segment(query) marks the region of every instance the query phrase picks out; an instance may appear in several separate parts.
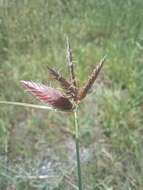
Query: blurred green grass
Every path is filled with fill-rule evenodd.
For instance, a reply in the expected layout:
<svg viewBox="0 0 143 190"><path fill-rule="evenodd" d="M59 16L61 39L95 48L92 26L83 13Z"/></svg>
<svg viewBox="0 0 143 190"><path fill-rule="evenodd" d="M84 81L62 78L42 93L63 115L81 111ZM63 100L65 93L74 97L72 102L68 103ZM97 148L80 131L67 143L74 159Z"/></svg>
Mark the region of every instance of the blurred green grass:
<svg viewBox="0 0 143 190"><path fill-rule="evenodd" d="M56 68L68 77L66 61L65 37L68 35L72 46L76 68L76 73L79 83L82 85L87 78L89 74L102 57L107 53L107 60L99 79L95 87L95 93L87 98L80 108L80 120L82 140L81 141L85 147L89 147L95 143L99 149L88 164L83 164L83 173L85 189L106 190L112 189L125 190L130 189L141 190L143 185L143 171L142 150L143 140L142 136L143 112L143 33L143 0L129 0L125 1L111 0L72 0L67 1L63 0L39 0L24 1L20 0L18 1L0 1L0 100L15 101L37 103L33 98L24 92L20 85L19 81L23 79L43 82L50 85L47 69L47 65ZM62 145L63 135L59 129L63 128L72 130L73 120L71 114L59 114L20 108L0 105L0 154L3 155L7 144L9 161L14 167L17 162L22 169L27 171L26 164L28 160L36 158L37 160L43 159L41 151L45 147L52 147L60 158L66 162L66 154ZM70 189L64 182L60 182L57 187L50 185L45 182L33 183L17 179L14 174L0 167L0 172L8 177L0 174L0 189L10 189L13 183L19 190L24 189L32 190L33 189ZM100 151L103 147L112 159L108 160L108 156ZM57 141L61 141L61 146L57 145ZM74 181L74 172L71 177Z"/></svg>

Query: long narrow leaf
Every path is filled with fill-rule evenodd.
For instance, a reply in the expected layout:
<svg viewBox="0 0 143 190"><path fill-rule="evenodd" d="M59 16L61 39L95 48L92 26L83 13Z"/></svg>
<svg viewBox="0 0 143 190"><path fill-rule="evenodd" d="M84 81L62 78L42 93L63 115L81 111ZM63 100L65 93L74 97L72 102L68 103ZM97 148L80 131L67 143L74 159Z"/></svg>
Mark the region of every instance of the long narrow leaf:
<svg viewBox="0 0 143 190"><path fill-rule="evenodd" d="M52 110L57 111L52 108L47 106L41 105L31 104L18 102L4 101L0 101L0 104L8 105L21 106L34 108L39 109L43 109Z"/></svg>

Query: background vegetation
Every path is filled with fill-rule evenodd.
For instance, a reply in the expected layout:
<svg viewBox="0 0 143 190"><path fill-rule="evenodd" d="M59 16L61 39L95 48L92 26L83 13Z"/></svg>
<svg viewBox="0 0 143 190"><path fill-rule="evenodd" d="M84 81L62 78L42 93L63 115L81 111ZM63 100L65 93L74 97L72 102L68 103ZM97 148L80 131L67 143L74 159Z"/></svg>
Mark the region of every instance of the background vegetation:
<svg viewBox="0 0 143 190"><path fill-rule="evenodd" d="M15 101L33 103L39 103L33 98L24 92L20 85L19 81L23 79L37 81L50 85L47 69L47 65L51 66L56 68L68 77L65 55L65 36L68 35L72 46L76 68L76 73L81 86L87 78L88 75L103 56L107 53L107 61L93 90L95 92L87 97L85 101L81 104L79 116L80 122L82 165L82 172L85 190L142 190L143 182L143 110L143 0L137 0L46 0L22 0L14 1L0 1L0 100ZM73 128L73 115L65 113L54 113L26 108L0 105L0 190L65 190L76 189L75 156L73 138L70 133ZM46 179L40 179L36 176L46 176Z"/></svg>

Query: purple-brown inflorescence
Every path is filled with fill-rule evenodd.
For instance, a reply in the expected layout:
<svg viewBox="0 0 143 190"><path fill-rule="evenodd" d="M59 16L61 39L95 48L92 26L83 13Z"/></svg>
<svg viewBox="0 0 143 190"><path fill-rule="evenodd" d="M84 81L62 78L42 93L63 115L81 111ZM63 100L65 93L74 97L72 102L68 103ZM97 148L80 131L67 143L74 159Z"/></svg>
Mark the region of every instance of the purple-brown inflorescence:
<svg viewBox="0 0 143 190"><path fill-rule="evenodd" d="M77 88L77 83L75 78L73 61L72 60L72 52L69 43L67 39L67 61L70 73L70 81L69 81L64 78L56 71L48 67L48 70L50 74L54 79L58 81L63 89L63 92L60 91L54 88L41 84L33 82L27 81L21 81L22 85L26 88L28 92L32 93L35 96L41 101L56 109L63 111L72 111L81 100L86 97L87 94L93 85L102 67L105 60L105 58L103 58L90 75L88 80L82 88L80 89Z"/></svg>
<svg viewBox="0 0 143 190"><path fill-rule="evenodd" d="M102 67L105 60L105 56L96 67L93 71L89 77L89 78L85 85L82 89L78 91L77 98L78 100L82 100L87 94L92 87L95 81L96 80L99 73Z"/></svg>
<svg viewBox="0 0 143 190"><path fill-rule="evenodd" d="M41 101L48 104L52 107L56 109L67 111L65 110L71 110L73 109L73 105L72 104L69 100L68 98L64 97L62 93L56 89L55 89L51 87L46 86L42 84L37 83L28 81L21 81L22 84L27 90L29 92L35 96Z"/></svg>
<svg viewBox="0 0 143 190"><path fill-rule="evenodd" d="M65 93L68 98L73 99L75 100L76 98L76 93L77 95L76 89L70 82L65 79L56 71L48 67L49 73L53 78L59 82L61 86L64 90Z"/></svg>

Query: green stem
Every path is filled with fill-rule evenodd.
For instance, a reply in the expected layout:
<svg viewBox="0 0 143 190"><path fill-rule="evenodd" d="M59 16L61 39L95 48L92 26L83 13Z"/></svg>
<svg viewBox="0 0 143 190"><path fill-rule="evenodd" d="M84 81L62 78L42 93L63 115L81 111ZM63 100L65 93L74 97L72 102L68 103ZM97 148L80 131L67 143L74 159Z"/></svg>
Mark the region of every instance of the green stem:
<svg viewBox="0 0 143 190"><path fill-rule="evenodd" d="M77 168L78 180L78 184L79 190L82 190L82 186L81 171L80 158L79 143L79 130L78 121L77 112L77 108L74 112L75 126L75 134L76 148L76 152L77 164Z"/></svg>
<svg viewBox="0 0 143 190"><path fill-rule="evenodd" d="M7 166L8 162L8 133L5 137L5 145L4 150L5 148L4 152L5 150L5 162Z"/></svg>

